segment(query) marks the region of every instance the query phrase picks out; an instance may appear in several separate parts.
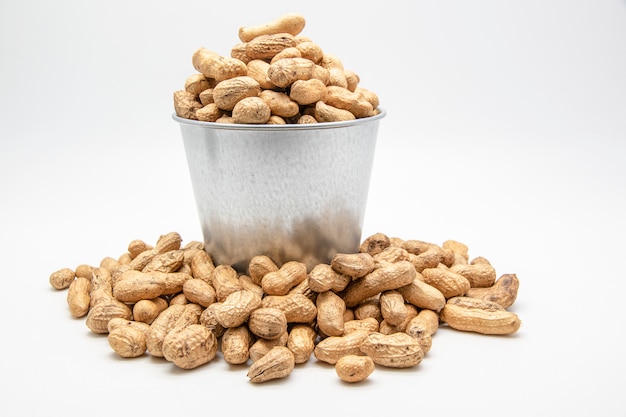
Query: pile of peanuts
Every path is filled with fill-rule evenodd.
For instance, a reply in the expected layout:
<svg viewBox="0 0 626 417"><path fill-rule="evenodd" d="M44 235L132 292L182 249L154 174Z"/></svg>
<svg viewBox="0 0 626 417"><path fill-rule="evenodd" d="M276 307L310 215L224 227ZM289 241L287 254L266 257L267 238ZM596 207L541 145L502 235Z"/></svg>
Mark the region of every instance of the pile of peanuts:
<svg viewBox="0 0 626 417"><path fill-rule="evenodd" d="M343 63L336 55L325 52L320 46L301 34L305 24L305 17L296 13L288 13L271 22L256 26L243 27L239 29L239 43L232 48L229 56L223 56L204 47L197 49L192 55L192 65L197 72L187 77L183 89L173 92L175 114L183 118L208 122L244 124L301 124L344 121L373 116L379 113L379 100L376 94L360 86L360 78L355 72L344 69Z"/></svg>
<svg viewBox="0 0 626 417"><path fill-rule="evenodd" d="M365 238L356 253L337 253L328 264L319 264L308 270L304 263L294 260L278 265L265 255L252 257L246 272L239 272L224 263L216 265L200 240L184 244L179 233L171 232L160 236L153 245L134 239L119 257L104 257L97 266L84 264L55 271L49 277L50 286L58 290L67 290L67 303L71 316L85 319L86 326L94 333L107 335L109 345L119 357L134 358L149 355L164 359L183 369L193 369L209 363L219 355L229 364L249 364L247 376L253 384L286 377L299 365L314 359L334 365L338 378L347 382L364 381L379 366L390 368L408 368L418 365L431 348L433 336L440 326L488 335L509 335L519 331L520 318L508 309L516 300L519 282L515 274L504 274L497 278L495 269L485 257L469 258L467 245L449 239L440 245L417 240L405 240L378 233Z"/></svg>

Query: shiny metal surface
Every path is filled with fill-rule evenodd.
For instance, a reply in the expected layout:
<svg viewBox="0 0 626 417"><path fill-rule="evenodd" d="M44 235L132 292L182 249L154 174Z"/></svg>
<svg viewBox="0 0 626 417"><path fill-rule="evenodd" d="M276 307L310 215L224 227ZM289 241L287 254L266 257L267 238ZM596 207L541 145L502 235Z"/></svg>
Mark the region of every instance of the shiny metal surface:
<svg viewBox="0 0 626 417"><path fill-rule="evenodd" d="M385 111L376 116L347 122L301 125L239 125L208 123L173 117L180 127L206 250L217 264L228 264L245 273L252 256L263 254L269 256L279 266L290 260L305 262L310 270L316 263L328 263L336 253L358 251L360 241L377 138L379 121L385 116Z"/></svg>

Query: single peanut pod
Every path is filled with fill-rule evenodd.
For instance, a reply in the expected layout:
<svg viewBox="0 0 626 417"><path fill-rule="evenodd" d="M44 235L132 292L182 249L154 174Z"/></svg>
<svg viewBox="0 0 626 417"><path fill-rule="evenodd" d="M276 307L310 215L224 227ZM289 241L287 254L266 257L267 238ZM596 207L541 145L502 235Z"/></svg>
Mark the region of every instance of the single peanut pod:
<svg viewBox="0 0 626 417"><path fill-rule="evenodd" d="M249 349L249 358L254 362L258 360L270 351L273 347L278 346L286 346L288 339L288 332L286 331L276 338L271 340L267 339L257 338L252 344Z"/></svg>
<svg viewBox="0 0 626 417"><path fill-rule="evenodd" d="M496 276L496 270L489 264L473 264L475 265L467 264L458 264L450 267L450 271L457 273L465 277L469 282L471 288L479 288L490 287L495 284Z"/></svg>
<svg viewBox="0 0 626 417"><path fill-rule="evenodd" d="M261 59L253 59L247 63L247 75L251 77L257 81L263 90L270 90L276 87L274 85L269 79L268 76L268 72L270 65L269 63Z"/></svg>
<svg viewBox="0 0 626 417"><path fill-rule="evenodd" d="M133 259L136 257L141 253L153 249L153 246L152 246L148 244L144 241L139 239L136 239L131 241L128 245L127 249L129 253Z"/></svg>
<svg viewBox="0 0 626 417"><path fill-rule="evenodd" d="M266 124L269 120L271 113L270 108L264 100L256 96L254 97L249 97L243 98L237 102L232 110L232 117L235 123L240 124Z"/></svg>
<svg viewBox="0 0 626 417"><path fill-rule="evenodd" d="M270 60L278 53L287 48L296 46L296 42L294 36L288 33L278 33L274 34L270 34L260 35L250 40L246 45L246 55L253 60L257 59L262 60Z"/></svg>
<svg viewBox="0 0 626 417"><path fill-rule="evenodd" d="M360 346L360 351L370 357L376 364L387 367L396 368L406 368L416 366L422 361L424 354L417 340L405 333L396 333L389 335L373 332L368 335Z"/></svg>
<svg viewBox="0 0 626 417"><path fill-rule="evenodd" d="M183 263L184 259L184 252L179 249L170 251L154 256L146 266L141 271L145 273L150 272L156 272L169 273L177 271Z"/></svg>
<svg viewBox="0 0 626 417"><path fill-rule="evenodd" d="M202 105L194 94L183 90L178 90L173 93L173 98L175 114L179 117L187 119L196 120L195 112L202 107Z"/></svg>
<svg viewBox="0 0 626 417"><path fill-rule="evenodd" d="M343 69L337 68L329 68L328 70L329 74L329 78L328 85L343 88L347 90L348 85L347 78Z"/></svg>
<svg viewBox="0 0 626 417"><path fill-rule="evenodd" d="M363 320L369 318L373 318L377 320L377 322L382 322L383 318L381 312L379 300L379 294L376 296L370 297L357 304L353 309L354 313L355 319L359 320Z"/></svg>
<svg viewBox="0 0 626 417"><path fill-rule="evenodd" d="M185 80L184 89L188 92L197 96L203 91L214 86L203 74L194 74L190 76Z"/></svg>
<svg viewBox="0 0 626 417"><path fill-rule="evenodd" d="M326 98L326 90L327 88L323 81L315 78L307 80L298 80L292 83L290 90L289 98L300 105L307 105L315 103Z"/></svg>
<svg viewBox="0 0 626 417"><path fill-rule="evenodd" d="M469 297L460 296L451 298L447 301L446 305L440 314L440 320L446 323L453 329L491 335L509 335L517 332L521 325L521 321L515 313L507 311L497 303Z"/></svg>
<svg viewBox="0 0 626 417"><path fill-rule="evenodd" d="M214 88L209 88L199 93L198 98L203 106L205 107L209 104L214 104L213 89ZM203 112L208 113L208 109ZM196 110L196 114L197 112L202 109L200 109Z"/></svg>
<svg viewBox="0 0 626 417"><path fill-rule="evenodd" d="M410 261L410 254L405 249L398 247L388 247L374 256L374 260L376 264L387 263L392 263L400 261Z"/></svg>
<svg viewBox="0 0 626 417"><path fill-rule="evenodd" d="M192 57L192 64L195 69L206 77L215 80L216 83L229 79L246 75L247 68L245 63L237 59L230 57L225 57L218 54L203 47L195 51Z"/></svg>
<svg viewBox="0 0 626 417"><path fill-rule="evenodd" d="M423 309L414 317L409 322L404 332L411 336L419 339L425 335L431 336L435 334L439 326L439 314L433 310Z"/></svg>
<svg viewBox="0 0 626 417"><path fill-rule="evenodd" d="M435 287L423 281L423 276L417 272L416 278L409 284L397 289L406 301L419 308L432 310L438 312L445 306L446 300L445 296Z"/></svg>
<svg viewBox="0 0 626 417"><path fill-rule="evenodd" d="M369 236L361 243L359 248L359 252L366 253L372 256L374 256L391 246L391 240L386 234L382 233L376 233Z"/></svg>
<svg viewBox="0 0 626 417"><path fill-rule="evenodd" d="M287 346L294 354L295 363L299 364L307 362L314 350L317 334L315 330L308 325L302 324L294 324L288 335Z"/></svg>
<svg viewBox="0 0 626 417"><path fill-rule="evenodd" d="M189 301L186 297L184 293L179 293L170 298L169 302L169 306L176 305L184 305L189 304Z"/></svg>
<svg viewBox="0 0 626 417"><path fill-rule="evenodd" d="M352 331L359 330L365 330L369 332L379 332L379 323L377 319L373 317L369 317L362 319L355 319L344 322L344 335Z"/></svg>
<svg viewBox="0 0 626 417"><path fill-rule="evenodd" d="M190 302L198 304L205 308L214 303L217 299L215 290L212 285L200 279L195 279L193 278L186 281L183 285L183 293Z"/></svg>
<svg viewBox="0 0 626 417"><path fill-rule="evenodd" d="M168 303L165 299L158 297L149 300L148 299L140 300L134 304L132 309L133 315L133 319L138 322L142 322L147 324L151 324L156 318L160 313L168 307Z"/></svg>
<svg viewBox="0 0 626 417"><path fill-rule="evenodd" d="M295 36L301 33L305 26L306 21L303 15L296 13L287 13L272 21L259 25L240 27L238 33L239 39L243 42L248 42L259 36L281 33L288 33Z"/></svg>
<svg viewBox="0 0 626 417"><path fill-rule="evenodd" d="M394 326L398 325L406 319L408 313L405 305L405 301L401 293L396 290L389 290L383 292L380 297L381 314L386 322Z"/></svg>
<svg viewBox="0 0 626 417"><path fill-rule="evenodd" d="M264 339L271 340L277 339L287 331L287 320L283 311L277 308L271 307L260 307L251 312L247 322L249 330L256 336Z"/></svg>
<svg viewBox="0 0 626 417"><path fill-rule="evenodd" d="M108 332L110 333L117 329L121 327L131 327L142 331L146 336L151 326L145 323L132 320L128 320L120 317L116 317L109 320L107 327L108 327Z"/></svg>
<svg viewBox="0 0 626 417"><path fill-rule="evenodd" d="M247 42L242 42L235 45L231 48L230 56L241 61L247 65L250 62L251 58L246 55L246 52Z"/></svg>
<svg viewBox="0 0 626 417"><path fill-rule="evenodd" d="M296 124L314 124L319 123L315 117L311 115L306 114L304 115L303 115L297 119Z"/></svg>
<svg viewBox="0 0 626 417"><path fill-rule="evenodd" d="M247 76L240 76L232 78L226 79L218 83L213 90L213 96L215 105L219 108L226 111L232 111L236 104L241 100L248 97L256 97L261 93L261 88L259 84L254 78Z"/></svg>
<svg viewBox="0 0 626 417"><path fill-rule="evenodd" d="M225 331L225 328L221 325L217 319L216 315L216 311L221 305L221 303L216 302L207 307L200 315L199 322L210 330L215 334L217 338L221 337Z"/></svg>
<svg viewBox="0 0 626 417"><path fill-rule="evenodd" d="M184 369L193 369L209 362L215 357L218 349L218 342L216 336L205 327L199 324L192 324L182 329L171 333L165 337L163 344L163 355L165 359L173 363L178 367Z"/></svg>
<svg viewBox="0 0 626 417"><path fill-rule="evenodd" d="M52 273L49 278L49 282L52 287L58 290L67 289L75 279L75 272L70 268L62 268Z"/></svg>
<svg viewBox="0 0 626 417"><path fill-rule="evenodd" d="M268 70L268 77L273 84L280 88L287 88L294 82L298 80L307 80L312 78L317 66L314 62L305 58L285 58L272 62Z"/></svg>
<svg viewBox="0 0 626 417"><path fill-rule="evenodd" d="M344 71L344 72L346 79L347 85L346 87L349 91L356 92L360 82L360 77L355 72L348 70ZM374 108L373 103L362 95L361 96L372 104L373 109Z"/></svg>
<svg viewBox="0 0 626 417"><path fill-rule="evenodd" d="M120 301L132 303L145 299L151 299L164 294L165 284L158 277L156 273L145 273L132 269L123 273L116 282L113 288L113 296Z"/></svg>
<svg viewBox="0 0 626 417"><path fill-rule="evenodd" d="M132 311L127 305L114 299L100 302L90 308L85 321L86 326L93 332L99 334L104 334L108 333L108 323L112 318L120 317L130 321L132 315Z"/></svg>
<svg viewBox="0 0 626 417"><path fill-rule="evenodd" d="M120 255L117 260L118 265L129 265L132 260L132 259L129 253L127 252L125 252Z"/></svg>
<svg viewBox="0 0 626 417"><path fill-rule="evenodd" d="M370 357L358 355L347 355L338 359L335 365L335 371L338 377L343 381L351 383L360 382L368 378L372 374L375 369L375 363Z"/></svg>
<svg viewBox="0 0 626 417"><path fill-rule="evenodd" d="M339 358L350 354L357 355L362 355L361 346L366 339L370 332L366 330L354 330L342 336L330 336L320 341L316 346L313 353L318 360L334 365Z"/></svg>
<svg viewBox="0 0 626 417"><path fill-rule="evenodd" d="M426 268L420 273L426 283L438 289L443 294L446 299L457 296L464 295L470 288L470 283L465 277L446 268Z"/></svg>
<svg viewBox="0 0 626 417"><path fill-rule="evenodd" d="M378 95L375 93L367 89L361 87L357 87L354 91L371 104L373 109L377 109L379 106L380 101Z"/></svg>
<svg viewBox="0 0 626 417"><path fill-rule="evenodd" d="M261 285L266 294L271 295L286 295L290 289L297 285L307 278L307 271L306 264L296 261L289 261L281 266L278 271L268 273L262 278Z"/></svg>
<svg viewBox="0 0 626 417"><path fill-rule="evenodd" d="M313 301L303 294L289 294L284 296L276 295L266 295L262 300L261 307L274 307L280 309L285 315L288 323L308 323L317 317L317 308Z"/></svg>
<svg viewBox="0 0 626 417"><path fill-rule="evenodd" d="M319 65L321 63L324 56L324 53L321 47L317 44L311 41L299 42L295 41L297 42L296 48L299 50L301 57L308 59Z"/></svg>
<svg viewBox="0 0 626 417"><path fill-rule="evenodd" d="M74 273L76 278L82 277L87 279L91 282L94 267L90 265L84 264L80 264L75 268Z"/></svg>
<svg viewBox="0 0 626 417"><path fill-rule="evenodd" d="M350 111L356 118L361 118L371 116L373 108L371 104L357 93L352 92L344 87L333 85L331 79L331 85L328 86L326 90L326 95L324 102L329 105L338 108Z"/></svg>
<svg viewBox="0 0 626 417"><path fill-rule="evenodd" d="M218 119L224 115L224 110L220 109L213 101L213 103L203 104L201 108L196 110L195 115L197 120L201 121L210 122L214 122Z"/></svg>
<svg viewBox="0 0 626 417"><path fill-rule="evenodd" d="M150 354L157 357L163 357L162 346L166 335L176 325L176 321L182 316L185 311L185 305L171 305L161 312L151 324L147 336L147 349Z"/></svg>
<svg viewBox="0 0 626 417"><path fill-rule="evenodd" d="M269 272L274 272L279 270L278 266L266 255L258 255L253 257L250 261L248 268L248 272L252 282L258 285L261 285L262 278Z"/></svg>
<svg viewBox="0 0 626 417"><path fill-rule="evenodd" d="M146 342L146 334L138 328L131 326L122 326L116 328L109 332L107 339L110 346L116 354L124 358L134 358L144 355L147 349Z"/></svg>
<svg viewBox="0 0 626 417"><path fill-rule="evenodd" d="M254 336L245 324L235 327L227 328L221 338L221 349L224 360L229 364L238 365L247 362L250 356L250 348L254 340Z"/></svg>
<svg viewBox="0 0 626 417"><path fill-rule="evenodd" d="M248 318L253 311L261 306L262 300L253 292L246 290L240 290L230 294L219 306L215 312L217 320L224 328L237 327L243 324Z"/></svg>
<svg viewBox="0 0 626 417"><path fill-rule="evenodd" d="M287 123L287 121L282 117L275 115L271 115L267 122L267 124L278 125L286 125Z"/></svg>
<svg viewBox="0 0 626 417"><path fill-rule="evenodd" d="M89 279L82 277L78 277L73 280L69 286L66 300L68 304L71 315L76 318L84 317L89 311L91 300L90 292L91 290L91 282Z"/></svg>
<svg viewBox="0 0 626 417"><path fill-rule="evenodd" d="M469 249L467 245L461 242L454 240L450 239L443 242L441 246L445 248L449 249L456 253L460 255L467 260L469 259Z"/></svg>
<svg viewBox="0 0 626 417"><path fill-rule="evenodd" d="M326 291L319 294L316 301L317 313L317 324L320 331L327 336L341 336L344 332L344 314L346 310L346 305L342 298L340 297L332 291Z"/></svg>
<svg viewBox="0 0 626 417"><path fill-rule="evenodd" d="M181 248L182 240L181 235L177 232L169 232L169 233L159 236L155 245L153 251L156 255L165 253L173 250L177 250Z"/></svg>
<svg viewBox="0 0 626 417"><path fill-rule="evenodd" d="M249 276L245 275L239 275L238 279L241 285L242 289L250 290L259 296L259 298L264 298L265 294L261 286L256 284L252 282L252 280Z"/></svg>
<svg viewBox="0 0 626 417"><path fill-rule="evenodd" d="M397 324L392 324L384 318L380 323L378 332L385 334L392 334L398 332L405 332L407 326L411 319L417 316L418 312L417 308L411 304L404 304L406 315L405 319L401 322Z"/></svg>
<svg viewBox="0 0 626 417"><path fill-rule="evenodd" d="M115 269L119 266L118 260L112 257L108 256L103 258L102 258L99 264L99 267L109 269L107 270L112 271Z"/></svg>
<svg viewBox="0 0 626 417"><path fill-rule="evenodd" d="M337 272L328 264L318 264L313 267L308 276L308 283L311 290L320 293L331 290L337 292L343 291L352 280L350 276Z"/></svg>
<svg viewBox="0 0 626 417"><path fill-rule="evenodd" d="M222 264L215 267L213 272L211 281L216 293L217 301L223 302L230 294L244 289L239 281L237 271L229 265Z"/></svg>
<svg viewBox="0 0 626 417"><path fill-rule="evenodd" d="M204 250L200 250L194 254L191 260L191 273L193 278L200 279L212 285L212 275L215 268L211 256Z"/></svg>
<svg viewBox="0 0 626 417"><path fill-rule="evenodd" d="M275 346L265 355L252 364L248 371L247 375L252 383L259 383L274 379L286 378L293 370L295 366L295 360L294 355L288 347L284 346Z"/></svg>
<svg viewBox="0 0 626 417"><path fill-rule="evenodd" d="M296 47L288 47L279 52L271 59L269 63L274 63L274 62L284 58L302 58L300 50Z"/></svg>
<svg viewBox="0 0 626 417"><path fill-rule="evenodd" d="M384 291L397 289L412 282L416 278L417 274L412 264L408 261L401 261L376 269L359 280L353 281L346 289L343 297L347 307L354 307L364 300Z"/></svg>
<svg viewBox="0 0 626 417"><path fill-rule="evenodd" d="M337 108L333 106L328 105L322 101L318 101L315 105L315 111L314 116L317 121L321 123L330 122L337 122L354 120L356 118L353 113L347 110Z"/></svg>
<svg viewBox="0 0 626 417"><path fill-rule="evenodd" d="M515 274L502 274L491 287L483 288L470 288L465 295L469 297L481 299L483 300L497 303L506 309L513 305L516 300L519 288L519 280Z"/></svg>
<svg viewBox="0 0 626 417"><path fill-rule="evenodd" d="M338 272L349 276L353 278L360 278L365 276L373 271L375 267L375 263L373 257L367 253L355 253L351 254L339 253L332 258L330 264L333 269Z"/></svg>

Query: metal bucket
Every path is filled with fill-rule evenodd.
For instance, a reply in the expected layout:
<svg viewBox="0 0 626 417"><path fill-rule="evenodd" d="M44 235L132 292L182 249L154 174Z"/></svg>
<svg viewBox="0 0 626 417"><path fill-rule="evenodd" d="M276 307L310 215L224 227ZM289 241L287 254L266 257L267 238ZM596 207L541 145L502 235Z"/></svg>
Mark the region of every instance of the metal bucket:
<svg viewBox="0 0 626 417"><path fill-rule="evenodd" d="M246 274L250 260L257 255L267 255L279 266L288 261L296 260L305 263L309 270L318 263L328 263L336 253L356 253L359 248L377 138L379 122L386 114L382 109L378 115L353 121L295 125L259 125L225 124L196 121L173 116L180 126L193 189L206 250L217 264L227 264Z"/></svg>

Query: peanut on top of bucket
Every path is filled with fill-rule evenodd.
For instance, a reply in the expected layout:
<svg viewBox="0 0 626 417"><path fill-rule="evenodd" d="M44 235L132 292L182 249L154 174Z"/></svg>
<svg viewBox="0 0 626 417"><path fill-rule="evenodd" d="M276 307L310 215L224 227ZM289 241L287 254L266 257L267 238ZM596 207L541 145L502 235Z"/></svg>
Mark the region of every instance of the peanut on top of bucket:
<svg viewBox="0 0 626 417"><path fill-rule="evenodd" d="M357 73L345 68L340 58L325 51L309 38L301 34L305 26L305 18L297 13L288 13L273 21L255 26L241 27L238 34L240 42L232 47L228 57L203 47L198 48L192 55L192 64L197 73L191 75L185 80L184 89L173 92L175 114L182 118L208 122L246 124L300 124L345 121L374 116L380 113L378 94L359 86L360 79Z"/></svg>

